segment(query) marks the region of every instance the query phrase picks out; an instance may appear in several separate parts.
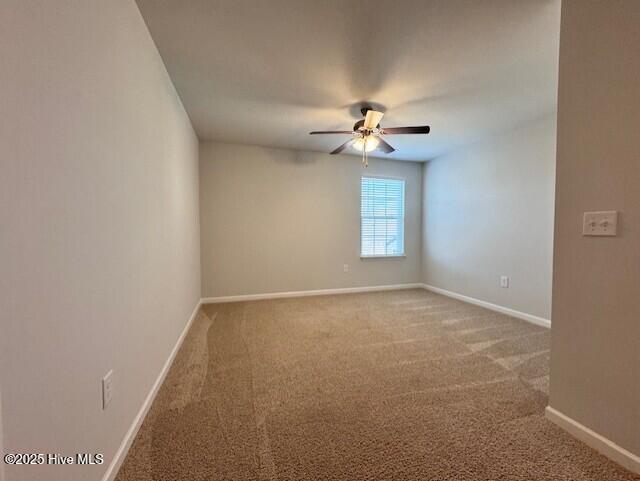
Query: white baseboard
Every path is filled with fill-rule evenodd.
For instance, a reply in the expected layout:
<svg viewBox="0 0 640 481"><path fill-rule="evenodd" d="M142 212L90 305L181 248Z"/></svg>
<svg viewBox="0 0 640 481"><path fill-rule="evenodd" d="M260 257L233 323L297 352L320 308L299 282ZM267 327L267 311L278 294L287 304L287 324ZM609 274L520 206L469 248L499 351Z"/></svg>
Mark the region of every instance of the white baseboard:
<svg viewBox="0 0 640 481"><path fill-rule="evenodd" d="M505 307L460 294L440 288L425 284L420 285L425 289L432 292L443 295L472 304L524 320L533 324L548 328L551 328L551 321L543 318Z"/></svg>
<svg viewBox="0 0 640 481"><path fill-rule="evenodd" d="M328 295L358 293L393 290L422 288L424 286L419 283L411 283L409 284L403 284L359 287L339 288L300 291L280 292L256 294L209 297L204 298L200 301L204 304L260 300L271 299Z"/></svg>
<svg viewBox="0 0 640 481"><path fill-rule="evenodd" d="M120 445L106 471L101 481L113 481L133 442L163 382L166 377L174 359L178 352L200 308L202 301L199 301L195 307L188 321L161 370L138 413L134 419L132 424L126 433Z"/></svg>
<svg viewBox="0 0 640 481"><path fill-rule="evenodd" d="M595 432L571 418L551 407L547 406L545 412L546 418L566 431L573 436L610 459L636 474L640 474L640 457L628 451L601 435Z"/></svg>

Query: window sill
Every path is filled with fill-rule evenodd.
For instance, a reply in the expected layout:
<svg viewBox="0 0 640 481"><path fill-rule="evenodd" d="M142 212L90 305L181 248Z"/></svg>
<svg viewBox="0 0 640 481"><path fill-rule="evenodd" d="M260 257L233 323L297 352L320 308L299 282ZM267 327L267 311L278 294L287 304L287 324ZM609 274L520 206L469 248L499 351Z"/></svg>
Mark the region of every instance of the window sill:
<svg viewBox="0 0 640 481"><path fill-rule="evenodd" d="M361 260L370 259L374 259L395 258L406 258L406 254L394 254L392 255L378 255L362 256L361 254L360 258Z"/></svg>

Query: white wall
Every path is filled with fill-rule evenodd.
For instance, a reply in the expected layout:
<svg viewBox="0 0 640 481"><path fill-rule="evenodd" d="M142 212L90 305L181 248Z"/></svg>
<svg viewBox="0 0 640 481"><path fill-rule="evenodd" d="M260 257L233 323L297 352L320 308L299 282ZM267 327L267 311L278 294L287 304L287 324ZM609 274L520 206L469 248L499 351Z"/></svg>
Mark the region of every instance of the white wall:
<svg viewBox="0 0 640 481"><path fill-rule="evenodd" d="M3 0L0 4L0 86L0 267L2 420L4 425L4 447L7 452L103 453L109 463L199 299L198 141L133 0ZM90 467L7 467L7 480L87 481L100 479L106 469L106 465ZM115 396L107 411L101 409L101 378L110 368L115 370Z"/></svg>
<svg viewBox="0 0 640 481"><path fill-rule="evenodd" d="M200 196L203 296L207 297L420 282L421 181L421 164L372 159L365 170L358 157L214 143L201 143ZM406 225L405 242L406 258L360 260L360 181L363 174L394 176L406 179ZM343 264L349 264L350 272L343 273Z"/></svg>
<svg viewBox="0 0 640 481"><path fill-rule="evenodd" d="M425 163L424 169L423 234L423 279L427 284L550 320L551 298L555 151L556 122L554 114ZM500 288L499 279L502 274L510 277L509 289Z"/></svg>
<svg viewBox="0 0 640 481"><path fill-rule="evenodd" d="M640 138L638 134L640 120L640 2L633 0L606 2L579 0L563 0L561 27L555 241L550 406L640 457ZM620 214L620 231L617 237L582 237L582 213L591 210L618 210Z"/></svg>

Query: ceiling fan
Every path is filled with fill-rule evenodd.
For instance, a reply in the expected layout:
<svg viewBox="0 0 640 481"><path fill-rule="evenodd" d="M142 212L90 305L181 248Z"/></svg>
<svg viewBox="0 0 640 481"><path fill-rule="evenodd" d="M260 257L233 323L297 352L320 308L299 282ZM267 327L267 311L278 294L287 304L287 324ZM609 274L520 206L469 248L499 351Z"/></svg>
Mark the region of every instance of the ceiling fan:
<svg viewBox="0 0 640 481"><path fill-rule="evenodd" d="M377 150L387 154L395 151L395 149L381 137L384 135L401 134L427 134L431 131L429 126L396 127L384 128L380 127L380 121L385 113L373 110L369 107L364 107L360 110L365 119L360 120L354 124L352 131L314 131L310 132L311 135L324 134L350 134L354 137L347 141L332 151L331 154L339 154L348 147L352 146L363 154L362 160L364 167L368 166L368 153Z"/></svg>

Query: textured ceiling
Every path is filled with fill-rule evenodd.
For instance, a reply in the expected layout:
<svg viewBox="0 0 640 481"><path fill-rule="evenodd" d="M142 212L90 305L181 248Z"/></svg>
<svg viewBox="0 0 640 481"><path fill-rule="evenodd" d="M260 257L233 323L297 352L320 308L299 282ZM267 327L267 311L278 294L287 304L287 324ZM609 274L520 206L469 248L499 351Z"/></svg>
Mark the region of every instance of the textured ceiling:
<svg viewBox="0 0 640 481"><path fill-rule="evenodd" d="M553 111L556 103L560 0L386 0L136 0L200 139L329 152L349 136L308 136L310 130L349 129L360 116L358 108L362 100L381 105L387 112L381 126L431 125L432 133L424 136L390 136L386 139L399 150L389 157L408 160L426 160Z"/></svg>

